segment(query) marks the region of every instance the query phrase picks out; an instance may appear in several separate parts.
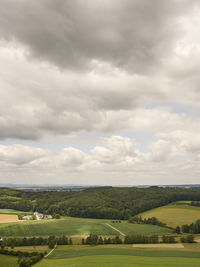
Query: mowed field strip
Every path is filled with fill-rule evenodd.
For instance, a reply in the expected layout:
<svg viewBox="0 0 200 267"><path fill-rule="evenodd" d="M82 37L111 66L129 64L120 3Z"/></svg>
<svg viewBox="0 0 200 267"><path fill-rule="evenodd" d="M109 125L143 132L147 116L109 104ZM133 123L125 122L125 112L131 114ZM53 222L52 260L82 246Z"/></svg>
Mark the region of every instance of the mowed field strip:
<svg viewBox="0 0 200 267"><path fill-rule="evenodd" d="M94 267L92 266L101 267L103 266L108 267L119 267L124 266L128 267L137 266L158 266L162 267L173 266L183 266L187 267L200 266L200 256L199 252L177 251L155 251L144 249L136 249L132 247L128 246L107 246L105 245L100 247L86 246L59 246L51 253L47 259L43 259L43 260L34 266L39 267L52 267L57 266L61 267L67 266L86 267L84 266Z"/></svg>
<svg viewBox="0 0 200 267"><path fill-rule="evenodd" d="M200 219L200 207L197 207L191 206L184 202L181 204L180 200L177 204L171 204L154 209L148 211L140 214L143 218L155 217L159 219L160 221L165 223L169 226L174 227L178 226L176 225L190 224L197 220L198 219Z"/></svg>

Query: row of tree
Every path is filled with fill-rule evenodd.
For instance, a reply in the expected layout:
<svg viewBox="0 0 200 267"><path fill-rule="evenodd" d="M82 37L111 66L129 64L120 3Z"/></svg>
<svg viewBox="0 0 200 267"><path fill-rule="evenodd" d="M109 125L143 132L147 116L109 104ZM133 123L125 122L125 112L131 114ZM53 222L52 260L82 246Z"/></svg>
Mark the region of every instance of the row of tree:
<svg viewBox="0 0 200 267"><path fill-rule="evenodd" d="M4 238L4 239L0 241L0 245L2 249L6 247L10 247L12 248L20 246L32 246L43 245L47 245L51 248L52 248L56 245L54 244L63 245L71 245L72 243L72 239L70 238L68 239L65 235L57 237L53 236L49 236L48 238L41 237L21 238Z"/></svg>
<svg viewBox="0 0 200 267"><path fill-rule="evenodd" d="M145 224L157 225L159 226L166 227L166 224L160 221L155 217L145 218L144 219L140 216L134 216L128 219L129 223Z"/></svg>
<svg viewBox="0 0 200 267"><path fill-rule="evenodd" d="M189 204L192 206L195 206L200 207L200 201L193 201Z"/></svg>
<svg viewBox="0 0 200 267"><path fill-rule="evenodd" d="M36 263L40 261L44 256L44 253L34 252L29 252L17 251L5 249L0 249L0 254L15 256L18 256L18 259L19 267L27 267L31 266Z"/></svg>
<svg viewBox="0 0 200 267"><path fill-rule="evenodd" d="M181 228L182 232L185 233L199 234L200 232L200 220L196 220L194 223L187 225L189 224L182 225Z"/></svg>
<svg viewBox="0 0 200 267"><path fill-rule="evenodd" d="M158 235L144 236L146 235L129 235L125 236L124 241L120 238L117 236L113 238L104 238L104 239L100 236L92 234L85 239L83 237L82 242L82 244L96 245L107 244L123 244L121 243L128 244L138 244L165 243L176 243L175 237L173 236L169 236L163 235L160 240ZM193 243L194 241L194 237L191 235L187 235L189 236L183 237L181 238L181 242L188 243Z"/></svg>
<svg viewBox="0 0 200 267"><path fill-rule="evenodd" d="M83 246L84 244L93 245L110 244L121 244L124 242L118 237L120 236L117 236L113 238L103 238L100 236L99 238L99 236L94 234L90 234L85 240L83 237L82 242Z"/></svg>

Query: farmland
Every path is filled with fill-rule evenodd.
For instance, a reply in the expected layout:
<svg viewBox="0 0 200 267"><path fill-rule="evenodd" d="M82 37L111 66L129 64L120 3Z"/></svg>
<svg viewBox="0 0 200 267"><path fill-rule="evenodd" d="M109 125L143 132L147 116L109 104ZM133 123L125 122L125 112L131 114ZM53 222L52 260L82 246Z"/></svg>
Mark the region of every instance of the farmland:
<svg viewBox="0 0 200 267"><path fill-rule="evenodd" d="M31 214L31 212L27 212L21 211L10 209L0 209L0 214L9 214L13 215L24 214Z"/></svg>
<svg viewBox="0 0 200 267"><path fill-rule="evenodd" d="M119 233L117 232L105 224L107 220L90 219L74 218L68 217L64 217L56 221L55 219L51 220L27 221L22 223L2 224L0 226L0 236L39 236L60 235L87 235L91 233L105 235L115 235Z"/></svg>
<svg viewBox="0 0 200 267"><path fill-rule="evenodd" d="M178 225L189 224L200 218L200 207L197 207L188 205L188 203L182 202L179 201L178 203L174 203L164 206L154 209L150 210L140 214L143 218L155 217L159 219L162 222L167 224L168 226L175 227Z"/></svg>
<svg viewBox="0 0 200 267"><path fill-rule="evenodd" d="M17 261L18 259L17 257L4 255L0 255L0 266L3 267L17 267L18 265Z"/></svg>
<svg viewBox="0 0 200 267"><path fill-rule="evenodd" d="M41 261L40 263L36 264L36 267L57 266L75 266L79 267L86 266L105 266L109 267L114 266L116 267L121 266L181 266L199 266L200 262L200 256L198 252L167 251L157 251L141 250L134 249L129 246L116 246L108 247L102 246L97 248L95 247L85 247L81 246L72 248L74 247L59 246L48 258Z"/></svg>
<svg viewBox="0 0 200 267"><path fill-rule="evenodd" d="M90 233L94 234L103 235L119 235L119 232L118 232L107 225L106 223L108 223L125 234L159 234L170 234L171 230L162 227L149 225L144 225L130 224L126 222L118 223L111 224L109 220L78 218L67 217L63 217L58 220L52 219L54 220L27 221L22 222L24 223L8 223L0 224L0 236L37 236L60 235L69 235L67 236L76 235L89 235Z"/></svg>
<svg viewBox="0 0 200 267"><path fill-rule="evenodd" d="M113 255L97 255L93 256L87 256L68 259L52 260L44 260L34 266L39 267L53 267L57 266L58 267L70 267L74 266L79 267L94 267L92 266L101 267L103 266L108 267L119 267L123 266L130 267L134 266L135 267L153 266L168 267L173 266L198 267L200 263L200 260L195 258L185 259L178 257L172 257L170 258L160 257L155 258L153 257L135 256Z"/></svg>
<svg viewBox="0 0 200 267"><path fill-rule="evenodd" d="M153 225L141 224L133 224L125 222L121 222L123 223L112 223L111 225L118 229L119 230L126 235L137 234L150 235L157 234L161 235L168 234L172 233L172 230L167 228Z"/></svg>
<svg viewBox="0 0 200 267"><path fill-rule="evenodd" d="M19 220L17 215L4 214L0 214L0 224L3 223L9 223L16 222L20 222L20 220Z"/></svg>

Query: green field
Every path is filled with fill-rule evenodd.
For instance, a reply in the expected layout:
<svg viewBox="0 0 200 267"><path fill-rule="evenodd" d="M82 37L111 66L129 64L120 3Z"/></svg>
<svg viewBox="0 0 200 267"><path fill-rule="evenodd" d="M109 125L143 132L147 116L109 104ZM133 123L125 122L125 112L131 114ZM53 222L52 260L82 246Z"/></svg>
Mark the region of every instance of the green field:
<svg viewBox="0 0 200 267"><path fill-rule="evenodd" d="M123 223L111 223L112 227L113 226L126 235L142 234L143 235L151 235L156 234L161 235L168 234L172 233L172 230L167 228L162 227L153 225L141 224L133 224L125 222L121 222Z"/></svg>
<svg viewBox="0 0 200 267"><path fill-rule="evenodd" d="M125 247L103 247L99 248L97 247L79 246L79 248L75 247L76 248L65 246L59 246L47 259L43 259L40 263L36 264L36 267L44 267L63 266L70 267L74 266L78 267L87 266L94 266L98 267L106 266L110 267L133 266L186 266L200 266L200 256L199 252L165 251L155 251L141 250L134 249L129 246Z"/></svg>
<svg viewBox="0 0 200 267"><path fill-rule="evenodd" d="M46 252L50 250L51 249L47 246L20 246L18 247L13 247L15 248L9 250L13 250L16 251L29 252L43 252L47 251Z"/></svg>
<svg viewBox="0 0 200 267"><path fill-rule="evenodd" d="M118 235L119 233L106 225L106 222L110 222L108 220L92 219L77 218L67 217L63 217L57 221L56 219L50 220L28 221L17 223L8 223L0 224L0 236L38 236L61 235L88 235L91 233L101 235Z"/></svg>
<svg viewBox="0 0 200 267"><path fill-rule="evenodd" d="M18 257L11 256L5 255L1 255L0 253L0 266L3 267L15 267L19 266L17 262L18 261Z"/></svg>
<svg viewBox="0 0 200 267"><path fill-rule="evenodd" d="M31 212L27 212L21 211L10 209L0 209L0 214L11 214L15 215L22 214L31 214Z"/></svg>
<svg viewBox="0 0 200 267"><path fill-rule="evenodd" d="M167 225L172 227L176 227L177 225L190 224L198 219L200 219L200 207L191 206L184 202L181 204L180 200L178 203L171 204L154 209L150 210L140 214L143 218L156 217L162 222L166 223Z"/></svg>
<svg viewBox="0 0 200 267"><path fill-rule="evenodd" d="M53 219L53 220L27 221L22 222L18 223L4 223L0 224L0 236L38 236L61 235L69 235L67 236L76 235L78 236L83 235L95 234L102 235L119 235L119 232L106 225L106 223L112 224L109 220L94 219L78 218L67 217L63 217L58 220ZM121 231L126 234L167 234L171 233L171 230L162 227L149 225L144 225L130 224L126 222L115 224L112 225Z"/></svg>

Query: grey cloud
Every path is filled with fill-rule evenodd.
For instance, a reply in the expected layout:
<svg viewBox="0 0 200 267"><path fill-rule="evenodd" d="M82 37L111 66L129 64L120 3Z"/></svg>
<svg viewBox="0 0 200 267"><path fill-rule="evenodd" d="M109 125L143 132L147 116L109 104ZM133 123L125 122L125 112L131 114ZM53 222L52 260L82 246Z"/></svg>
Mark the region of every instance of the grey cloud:
<svg viewBox="0 0 200 267"><path fill-rule="evenodd" d="M119 1L111 0L106 1L80 0L62 0L56 1L52 0L28 1L22 0L18 1L14 0L0 0L1 7L0 12L0 37L7 40L15 40L26 46L30 52L31 57L50 62L62 68L75 69L83 69L91 68L94 60L109 62L114 65L132 72L149 72L161 64L163 58L170 52L177 37L180 33L180 26L178 21L181 16L188 12L196 1L191 2L187 0L178 1L144 0L123 0Z"/></svg>

